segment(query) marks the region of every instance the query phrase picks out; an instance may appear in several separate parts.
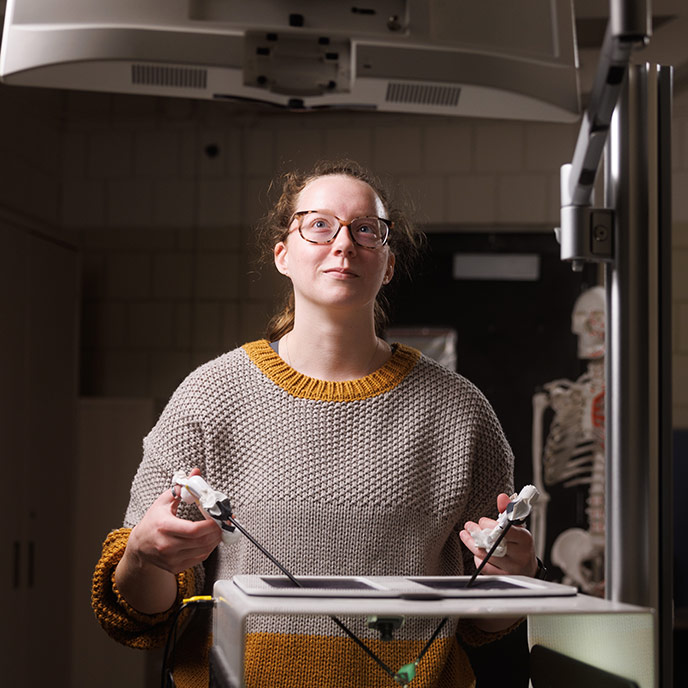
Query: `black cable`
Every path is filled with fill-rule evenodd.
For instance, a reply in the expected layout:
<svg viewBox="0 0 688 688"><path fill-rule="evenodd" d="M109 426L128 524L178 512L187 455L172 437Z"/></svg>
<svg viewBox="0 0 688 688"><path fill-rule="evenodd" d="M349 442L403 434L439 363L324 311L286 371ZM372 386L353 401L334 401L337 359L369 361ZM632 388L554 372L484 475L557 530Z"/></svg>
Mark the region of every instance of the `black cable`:
<svg viewBox="0 0 688 688"><path fill-rule="evenodd" d="M176 637L178 621L182 611L186 608L187 604L183 603L176 611L173 618L171 627L168 633L163 653L161 673L161 688L169 688L170 685L174 686L174 681L172 677L174 653L176 646Z"/></svg>
<svg viewBox="0 0 688 688"><path fill-rule="evenodd" d="M422 659L434 641L438 636L441 630L444 626L448 620L448 617L445 617L436 628L431 637L428 641L416 660L416 665Z"/></svg>
<svg viewBox="0 0 688 688"><path fill-rule="evenodd" d="M256 540L230 515L227 518L242 534L280 569L290 580L293 583L298 587L303 587L301 583L270 553Z"/></svg>
<svg viewBox="0 0 688 688"><path fill-rule="evenodd" d="M191 606L194 610L200 607L208 606L212 607L215 601L210 597L204 597L191 598L184 600L173 616L172 624L167 637L163 653L161 673L161 688L170 688L175 686L173 675L174 663L174 657L177 640L177 633L180 616L184 609Z"/></svg>

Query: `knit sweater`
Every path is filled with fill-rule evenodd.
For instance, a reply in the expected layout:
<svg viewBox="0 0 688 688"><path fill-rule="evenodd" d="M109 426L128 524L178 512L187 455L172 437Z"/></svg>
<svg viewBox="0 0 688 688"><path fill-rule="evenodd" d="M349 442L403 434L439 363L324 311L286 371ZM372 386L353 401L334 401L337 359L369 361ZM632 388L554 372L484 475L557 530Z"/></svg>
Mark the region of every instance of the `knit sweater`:
<svg viewBox="0 0 688 688"><path fill-rule="evenodd" d="M199 467L207 482L230 497L237 520L291 572L298 575L458 575L473 569L472 557L457 537L465 521L495 514L497 494L512 491L513 456L492 408L474 385L407 346L395 345L387 364L361 380L328 382L306 377L288 366L263 339L230 352L198 368L180 385L144 443L144 456L134 480L124 522L125 529L135 526L158 495L170 487L173 472ZM391 679L327 618L265 616L249 616L245 673L248 686L348 686L360 688L392 686ZM125 546L128 529L111 534L94 579L94 609L107 631L119 640L142 648L158 644L169 615L146 617L135 612L113 591L112 572ZM275 574L279 572L246 538L229 545L221 544L205 564L180 576L180 595L211 591L213 581L241 574ZM466 658L455 639L456 621L448 624L419 665L414 687L468 686L474 680ZM393 642L381 642L376 632L366 627L365 619L349 619L346 623L395 669L415 659L438 623L437 619L408 619ZM200 519L196 509L182 505L179 516Z"/></svg>

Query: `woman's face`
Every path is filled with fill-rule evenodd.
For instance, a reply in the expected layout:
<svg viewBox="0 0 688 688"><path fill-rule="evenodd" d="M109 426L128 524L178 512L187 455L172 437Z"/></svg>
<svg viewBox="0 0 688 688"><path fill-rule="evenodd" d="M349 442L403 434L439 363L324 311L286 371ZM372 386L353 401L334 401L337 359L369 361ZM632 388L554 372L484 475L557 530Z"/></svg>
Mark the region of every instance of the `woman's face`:
<svg viewBox="0 0 688 688"><path fill-rule="evenodd" d="M298 223L295 219L289 228L289 234L285 241L279 242L274 249L275 264L280 272L292 280L296 305L302 302L329 308L372 309L380 287L391 279L394 267L394 256L387 245L374 249L359 246L353 242L346 227L342 227L331 244L313 244L304 240L297 231ZM306 185L296 200L295 211L312 210L325 211L346 221L359 217L373 216L386 217L386 211L374 190L367 183L345 175L329 175L315 179Z"/></svg>

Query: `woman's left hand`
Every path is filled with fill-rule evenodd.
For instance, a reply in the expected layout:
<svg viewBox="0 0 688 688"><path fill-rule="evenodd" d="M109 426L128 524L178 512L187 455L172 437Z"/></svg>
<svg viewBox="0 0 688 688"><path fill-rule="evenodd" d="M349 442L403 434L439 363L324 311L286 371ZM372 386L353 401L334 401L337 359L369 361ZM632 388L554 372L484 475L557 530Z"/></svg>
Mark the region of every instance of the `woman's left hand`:
<svg viewBox="0 0 688 688"><path fill-rule="evenodd" d="M538 567L532 535L524 526L512 525L509 529L503 541L507 547L506 555L502 557L492 556L481 573L489 575L522 575L534 577L537 572ZM468 521L460 533L460 537L465 546L473 553L476 567L480 566L487 553L485 549L478 547L475 543L469 531L476 528L483 529L496 527L497 522L493 519L482 517L477 524ZM509 496L503 493L497 497L497 505L499 513L505 510L510 500Z"/></svg>

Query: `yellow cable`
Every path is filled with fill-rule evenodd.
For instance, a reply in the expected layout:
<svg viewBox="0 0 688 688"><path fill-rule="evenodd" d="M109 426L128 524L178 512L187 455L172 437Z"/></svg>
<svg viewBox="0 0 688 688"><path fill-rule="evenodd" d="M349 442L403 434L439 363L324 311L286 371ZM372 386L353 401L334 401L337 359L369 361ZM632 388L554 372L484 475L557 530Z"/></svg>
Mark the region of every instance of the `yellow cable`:
<svg viewBox="0 0 688 688"><path fill-rule="evenodd" d="M200 596L195 596L188 598L182 600L182 604L192 603L197 602L210 602L214 601L212 596L208 595L198 595Z"/></svg>

